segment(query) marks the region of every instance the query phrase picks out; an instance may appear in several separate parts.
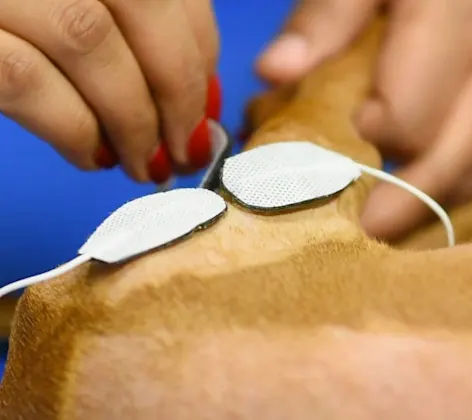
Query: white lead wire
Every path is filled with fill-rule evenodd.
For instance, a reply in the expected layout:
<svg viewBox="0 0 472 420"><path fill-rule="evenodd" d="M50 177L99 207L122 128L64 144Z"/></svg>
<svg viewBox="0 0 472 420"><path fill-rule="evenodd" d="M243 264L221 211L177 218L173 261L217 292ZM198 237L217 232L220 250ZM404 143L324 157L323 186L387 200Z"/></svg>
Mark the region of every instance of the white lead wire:
<svg viewBox="0 0 472 420"><path fill-rule="evenodd" d="M426 194L417 188L394 176L382 171L362 164L356 163L362 172L377 178L381 180L395 185L409 192L422 201L434 211L442 222L445 228L449 246L455 246L455 241L454 229L449 217L446 212L439 204ZM80 255L74 259L50 271L24 279L12 283L0 288L0 298L17 290L25 288L35 284L49 280L65 273L93 259L87 255Z"/></svg>
<svg viewBox="0 0 472 420"><path fill-rule="evenodd" d="M87 255L80 255L72 260L50 271L17 281L0 288L0 298L8 294L20 289L25 288L38 283L46 281L63 274L91 260L91 258Z"/></svg>
<svg viewBox="0 0 472 420"><path fill-rule="evenodd" d="M368 174L381 180L395 185L409 192L425 203L439 218L444 225L447 237L448 245L450 247L455 245L455 238L454 229L451 221L445 210L434 200L422 191L408 183L394 176L380 170L361 164L357 163L362 172Z"/></svg>

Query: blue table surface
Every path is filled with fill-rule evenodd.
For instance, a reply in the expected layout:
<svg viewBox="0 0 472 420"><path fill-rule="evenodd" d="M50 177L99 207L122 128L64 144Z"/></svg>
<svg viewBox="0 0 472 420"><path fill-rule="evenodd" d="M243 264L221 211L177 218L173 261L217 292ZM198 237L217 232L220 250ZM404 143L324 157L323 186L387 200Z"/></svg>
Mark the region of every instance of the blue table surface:
<svg viewBox="0 0 472 420"><path fill-rule="evenodd" d="M0 285L51 269L73 258L86 238L105 217L125 202L155 191L151 185L138 185L130 181L118 170L95 173L82 173L64 162L49 146L8 119L0 116L0 129L2 152L0 156L0 190L1 194L0 219ZM276 33L294 2L290 0L214 0L221 36L221 55L219 65L219 73L224 92L223 123L233 135L240 127L242 110L247 100L263 87L252 72L254 60L263 47ZM200 175L178 179L177 187L196 186ZM0 373L4 364L0 360Z"/></svg>

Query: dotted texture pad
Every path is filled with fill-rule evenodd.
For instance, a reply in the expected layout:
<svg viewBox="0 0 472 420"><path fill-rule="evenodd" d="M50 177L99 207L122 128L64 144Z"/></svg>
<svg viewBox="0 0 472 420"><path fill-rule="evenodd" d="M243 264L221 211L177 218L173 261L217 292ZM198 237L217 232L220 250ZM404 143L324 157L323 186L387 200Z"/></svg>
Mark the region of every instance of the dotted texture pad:
<svg viewBox="0 0 472 420"><path fill-rule="evenodd" d="M120 262L148 251L168 245L200 228L209 225L225 212L227 207L225 201L218 195L208 190L196 188L197 189L180 189L146 196L127 203L110 215L96 230L78 252L88 255L97 260L109 263Z"/></svg>
<svg viewBox="0 0 472 420"><path fill-rule="evenodd" d="M272 210L284 208L304 203L333 195L344 189L361 175L360 167L350 158L308 142L301 141L276 143L259 147L227 159L222 167L221 180L223 186L239 203L250 208Z"/></svg>

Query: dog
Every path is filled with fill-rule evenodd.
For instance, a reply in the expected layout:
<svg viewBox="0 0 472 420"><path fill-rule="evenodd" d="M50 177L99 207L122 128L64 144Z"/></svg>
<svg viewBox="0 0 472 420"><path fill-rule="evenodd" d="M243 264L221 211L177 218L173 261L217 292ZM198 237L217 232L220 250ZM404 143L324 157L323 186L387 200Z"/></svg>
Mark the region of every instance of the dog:
<svg viewBox="0 0 472 420"><path fill-rule="evenodd" d="M266 215L246 210L222 192L229 209L219 222L180 243L117 267L92 262L54 280L28 288L17 305L12 325L10 351L0 391L0 420L157 419L161 420L350 419L355 420L472 419L472 273L470 269L471 246L466 244L444 249L445 237L437 235L438 249L417 249L433 247L426 239L436 228L394 247L366 237L358 218L375 180L364 175L338 195L299 208ZM362 163L379 168L382 162L377 150L359 137L349 117L368 93L375 59L383 36L385 20L381 15L346 53L334 57L297 85L254 100L247 110L253 132L244 149L282 141L310 141L346 155Z"/></svg>

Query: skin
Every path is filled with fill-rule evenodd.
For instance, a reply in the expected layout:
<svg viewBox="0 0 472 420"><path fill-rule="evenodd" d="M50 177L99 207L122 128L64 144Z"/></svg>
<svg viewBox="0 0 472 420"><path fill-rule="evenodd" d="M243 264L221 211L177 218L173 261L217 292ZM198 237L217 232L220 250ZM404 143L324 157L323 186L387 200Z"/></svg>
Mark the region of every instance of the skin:
<svg viewBox="0 0 472 420"><path fill-rule="evenodd" d="M453 0L446 2L431 0L301 0L287 21L281 34L260 58L257 64L258 73L266 80L276 85L287 84L298 80L333 55L349 46L361 31L373 18L375 10L380 6L386 6L390 12L387 33L377 60L373 87L360 110L352 117L362 136L377 146L384 156L401 164L397 175L426 192L446 207L464 203L472 199L470 176L472 169L472 121L469 116L472 102L472 0ZM399 240L430 218L432 214L413 196L389 185L379 184L372 193L362 217L363 226L370 235L389 240Z"/></svg>
<svg viewBox="0 0 472 420"><path fill-rule="evenodd" d="M210 0L169 0L163 1L147 0L136 2L120 0L5 0L0 3L0 111L15 120L50 144L70 162L82 169L89 170L97 169L95 158L101 144L106 141L116 153L125 171L137 181L149 181L147 165L164 139L176 165L187 166L186 146L190 135L204 115L207 81L214 72L218 50L218 37Z"/></svg>

